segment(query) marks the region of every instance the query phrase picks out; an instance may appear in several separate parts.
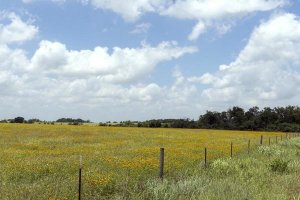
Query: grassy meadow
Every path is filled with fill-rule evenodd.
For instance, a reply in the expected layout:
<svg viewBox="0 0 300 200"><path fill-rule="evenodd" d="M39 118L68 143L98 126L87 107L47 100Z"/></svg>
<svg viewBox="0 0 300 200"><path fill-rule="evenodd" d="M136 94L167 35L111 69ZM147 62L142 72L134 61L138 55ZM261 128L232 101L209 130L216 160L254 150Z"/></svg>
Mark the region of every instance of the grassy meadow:
<svg viewBox="0 0 300 200"><path fill-rule="evenodd" d="M223 199L283 199L300 198L300 183L295 180L300 180L300 142L299 138L281 142L280 137L285 137L285 133L240 131L230 131L187 129L162 129L107 127L92 126L5 124L0 124L0 199L77 199L79 156L83 157L83 199ZM165 147L165 178L163 182L157 178L159 163L159 147ZM279 173L269 170L269 166L273 162L281 168L281 157L289 160L289 170L283 170ZM208 147L208 157L210 164L207 170L203 168L204 147ZM260 135L264 135L264 142L267 146L258 148ZM275 136L278 137L279 145L268 146L268 138L271 137L271 143L275 144ZM230 159L230 142L233 143L234 158ZM246 154L249 138L251 142L251 155ZM286 189L292 184L294 184L291 190ZM281 181L278 185L275 181Z"/></svg>

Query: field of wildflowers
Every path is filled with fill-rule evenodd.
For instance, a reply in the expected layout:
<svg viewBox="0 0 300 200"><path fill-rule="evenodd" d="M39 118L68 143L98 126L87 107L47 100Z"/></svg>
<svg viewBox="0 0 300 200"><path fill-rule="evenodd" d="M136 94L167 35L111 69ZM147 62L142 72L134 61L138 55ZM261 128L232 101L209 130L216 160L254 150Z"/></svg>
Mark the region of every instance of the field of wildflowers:
<svg viewBox="0 0 300 200"><path fill-rule="evenodd" d="M267 138L271 136L271 143L275 142L276 135L279 141L281 136L286 137L284 133L240 131L203 130L195 129L166 129L132 128L87 126L54 125L0 124L0 199L77 199L77 186L79 162L79 155L83 156L83 199L90 199L109 198L116 193L122 193L124 198L131 196L129 187L134 190L143 189L148 181L158 176L159 158L159 147L165 147L165 176L171 178L180 178L180 172L184 170L185 172L196 167L202 167L204 146L208 148L208 158L212 163L213 159L230 157L230 143L233 142L234 155L246 151L249 138L253 148L259 144L261 135L263 135L267 144ZM269 150L259 149L264 153Z"/></svg>

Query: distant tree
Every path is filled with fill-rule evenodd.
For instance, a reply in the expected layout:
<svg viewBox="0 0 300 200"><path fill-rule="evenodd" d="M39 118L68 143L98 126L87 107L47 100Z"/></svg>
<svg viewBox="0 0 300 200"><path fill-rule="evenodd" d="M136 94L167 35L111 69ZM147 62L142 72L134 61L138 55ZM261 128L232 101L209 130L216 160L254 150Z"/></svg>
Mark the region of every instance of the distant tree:
<svg viewBox="0 0 300 200"><path fill-rule="evenodd" d="M107 124L102 122L101 123L100 121L99 126L107 126Z"/></svg>
<svg viewBox="0 0 300 200"><path fill-rule="evenodd" d="M243 123L245 120L245 114L243 109L239 107L236 106L231 109L230 109L227 111L229 116L229 121L232 129L240 129L242 127Z"/></svg>
<svg viewBox="0 0 300 200"><path fill-rule="evenodd" d="M56 122L65 123L75 123L73 122L82 123L90 123L90 120L86 120L86 121L79 118L78 119L68 118L61 118L57 120L56 121Z"/></svg>
<svg viewBox="0 0 300 200"><path fill-rule="evenodd" d="M22 117L17 117L14 119L14 123L24 123L24 118Z"/></svg>
<svg viewBox="0 0 300 200"><path fill-rule="evenodd" d="M257 118L257 122L260 128L263 129L268 129L268 125L269 126L273 124L277 124L276 123L278 119L278 117L275 111L269 107L265 107L260 113L258 117Z"/></svg>
<svg viewBox="0 0 300 200"><path fill-rule="evenodd" d="M8 123L8 120L4 119L5 120L1 120L0 123Z"/></svg>
<svg viewBox="0 0 300 200"><path fill-rule="evenodd" d="M206 111L206 113L205 114L200 116L199 121L199 126L203 128L217 128L219 126L220 122L220 113L216 112Z"/></svg>
<svg viewBox="0 0 300 200"><path fill-rule="evenodd" d="M164 128L169 128L170 127L168 123L165 123L161 126Z"/></svg>
<svg viewBox="0 0 300 200"><path fill-rule="evenodd" d="M149 127L156 128L162 127L161 126L161 122L158 120L151 120L149 124Z"/></svg>
<svg viewBox="0 0 300 200"><path fill-rule="evenodd" d="M173 120L172 124L171 122L171 127L174 128L193 128L193 126L197 126L197 123L193 121L190 121L190 119L175 119L177 120Z"/></svg>
<svg viewBox="0 0 300 200"><path fill-rule="evenodd" d="M26 121L27 123L31 124L41 122L41 120L37 119L30 119Z"/></svg>

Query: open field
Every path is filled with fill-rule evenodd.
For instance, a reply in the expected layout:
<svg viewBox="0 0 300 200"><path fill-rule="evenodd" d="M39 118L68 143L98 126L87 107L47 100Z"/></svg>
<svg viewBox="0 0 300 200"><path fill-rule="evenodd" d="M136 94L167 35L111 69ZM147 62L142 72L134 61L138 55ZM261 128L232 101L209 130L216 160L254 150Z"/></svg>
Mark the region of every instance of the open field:
<svg viewBox="0 0 300 200"><path fill-rule="evenodd" d="M130 128L87 126L8 124L0 124L0 199L77 199L77 185L79 161L79 155L83 155L83 199L118 198L156 198L152 194L147 196L147 185L152 184L158 175L159 155L159 147L165 147L165 162L166 182L181 180L195 175L195 170L204 170L201 164L204 146L208 148L208 157L210 161L219 157L228 157L230 153L230 143L233 141L234 157L243 155L247 148L248 140L251 139L251 145L254 151L260 140L260 135L264 135L265 143L269 143L267 137L272 137L271 142L275 143L275 136L286 136L282 133L234 131L225 131L190 129L164 129ZM162 188L156 188L157 192L167 186L158 182ZM157 198L164 199L163 195Z"/></svg>

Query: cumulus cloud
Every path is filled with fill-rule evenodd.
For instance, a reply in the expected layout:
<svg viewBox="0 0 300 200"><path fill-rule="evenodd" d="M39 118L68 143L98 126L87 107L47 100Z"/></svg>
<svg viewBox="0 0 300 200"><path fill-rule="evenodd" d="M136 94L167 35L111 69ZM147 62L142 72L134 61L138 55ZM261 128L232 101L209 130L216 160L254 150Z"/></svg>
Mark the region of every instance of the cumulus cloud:
<svg viewBox="0 0 300 200"><path fill-rule="evenodd" d="M111 10L120 15L126 20L129 21L135 21L141 16L145 13L150 12L155 12L157 8L161 6L162 3L163 5L163 1L155 0L128 0L124 1L116 0L84 0L82 1L85 5L89 3L95 7L100 9Z"/></svg>
<svg viewBox="0 0 300 200"><path fill-rule="evenodd" d="M153 12L165 16L173 17L179 19L195 20L197 22L189 36L188 35L189 40L196 40L207 28L212 27L216 29L219 33L223 34L229 31L233 25L232 21L245 16L251 13L259 11L268 11L285 5L290 1L286 0L253 0L245 2L238 0L175 0L177 1L171 0L162 1L156 0L131 0L127 1L111 0L83 0L84 4L90 4L99 9L111 10L120 15L127 21L135 21L141 17L144 13Z"/></svg>
<svg viewBox="0 0 300 200"><path fill-rule="evenodd" d="M253 32L247 44L234 61L228 65L221 65L218 71L214 74L207 73L200 77L192 77L189 81L199 81L210 86L210 87L204 90L202 94L211 100L221 101L219 100L227 101L242 102L246 104L251 104L260 103L263 101L283 101L286 99L291 99L299 95L300 75L299 71L300 61L299 55L300 51L300 19L293 14L287 13L273 15L268 21L261 23Z"/></svg>
<svg viewBox="0 0 300 200"><path fill-rule="evenodd" d="M215 27L218 32L224 33L229 30L232 23L231 21L241 17L245 16L250 13L260 11L266 11L274 9L284 5L288 2L285 0L254 0L245 2L237 0L191 0L187 1L183 0L178 0L173 4L160 12L163 15L171 16L176 18L183 19L198 20L197 24L194 26L193 30L189 36L189 40L194 40L198 38L207 28L211 26ZM222 24L220 27L220 21Z"/></svg>
<svg viewBox="0 0 300 200"><path fill-rule="evenodd" d="M124 48L124 49L117 47L113 48L111 55L107 47L97 47L92 50L84 50L78 51L72 50L68 50L66 46L58 42L41 41L39 47L31 59L31 63L30 67L31 71L40 73L79 77L86 76L97 76L99 80L108 82L121 83L133 81L139 79L152 71L158 63L178 58L187 53L193 53L198 50L194 47L179 47L176 42L162 42L155 47L145 44L138 48Z"/></svg>
<svg viewBox="0 0 300 200"><path fill-rule="evenodd" d="M31 58L27 58L25 51L18 49L11 49L5 45L0 48L1 55L0 56L1 69L10 70L16 72L21 72L47 79L51 76L51 79L76 79L84 79L92 77L96 81L103 83L115 84L128 83L142 79L146 76L161 62L178 58L189 53L193 53L198 50L194 47L179 47L176 42L162 42L156 46L152 46L145 44L137 48L121 48L117 47L113 48L112 53L108 53L109 49L106 47L97 47L92 50L83 50L79 51L73 50L68 50L64 44L58 42L44 41L46 40L40 42L39 48L35 52Z"/></svg>
<svg viewBox="0 0 300 200"><path fill-rule="evenodd" d="M125 1L117 0L79 0L84 5L91 5L97 9L110 10L118 14L127 21L132 22L137 21L140 17L149 12L156 13L162 16L175 17L173 18L188 20L194 20L196 23L188 37L189 40L195 40L209 28L214 28L218 33L223 34L231 30L231 27L237 19L247 16L248 14L260 11L269 11L287 5L290 0L252 0L247 2L238 0L175 0L167 0L163 1L159 0L129 0ZM30 3L36 1L43 1L41 0L23 0L24 3ZM54 2L62 3L66 0L50 0ZM138 29L140 31L145 30L145 26Z"/></svg>
<svg viewBox="0 0 300 200"><path fill-rule="evenodd" d="M38 32L38 28L36 26L32 25L28 22L23 21L19 16L14 13L10 13L4 12L0 14L0 45L15 43L19 43L24 42L30 40L34 38ZM4 21L7 21L8 19L9 23L4 23Z"/></svg>
<svg viewBox="0 0 300 200"><path fill-rule="evenodd" d="M14 14L5 19L11 20L8 23L0 25L1 29L0 60L0 100L2 103L0 107L3 112L12 113L8 108L10 107L16 111L24 110L25 113L39 112L39 110L47 110L55 116L65 110L68 114L73 110L71 106L75 105L83 109L78 109L78 113L82 116L84 112L93 113L87 108L99 108L115 106L123 106L129 109L138 105L142 108L154 106L155 102L162 102L162 99L169 99L173 98L175 94L179 97L179 92L174 88L170 94L168 87L162 86L152 82L148 82L147 78L159 63L176 59L188 54L196 52L198 49L192 46L182 47L175 42L169 41L165 41L153 46L143 42L139 47L133 48L125 48L115 47L111 49L107 47L98 46L93 49L77 50L69 49L64 43L45 40L40 41L38 48L34 51L32 56L28 56L25 50L13 44L28 41L34 38L39 29L35 26L23 21L18 15ZM26 34L20 35L21 30ZM22 24L22 26L17 26L14 24ZM13 29L8 27L18 27ZM55 110L58 106L60 110Z"/></svg>

